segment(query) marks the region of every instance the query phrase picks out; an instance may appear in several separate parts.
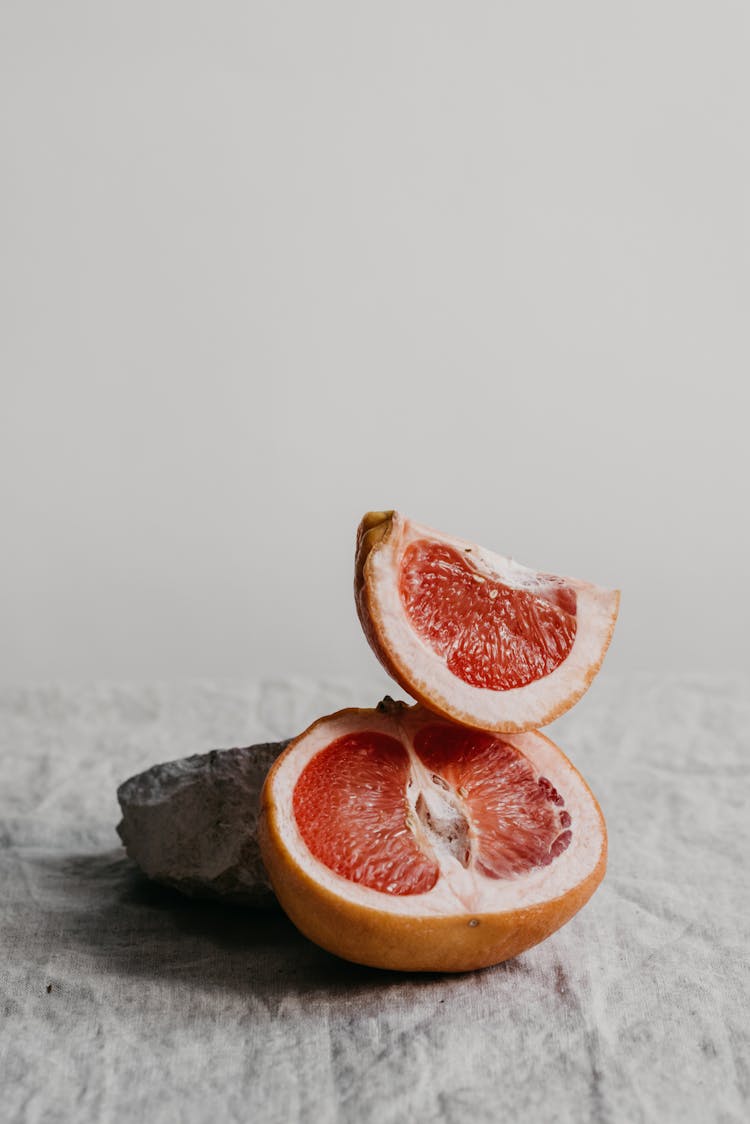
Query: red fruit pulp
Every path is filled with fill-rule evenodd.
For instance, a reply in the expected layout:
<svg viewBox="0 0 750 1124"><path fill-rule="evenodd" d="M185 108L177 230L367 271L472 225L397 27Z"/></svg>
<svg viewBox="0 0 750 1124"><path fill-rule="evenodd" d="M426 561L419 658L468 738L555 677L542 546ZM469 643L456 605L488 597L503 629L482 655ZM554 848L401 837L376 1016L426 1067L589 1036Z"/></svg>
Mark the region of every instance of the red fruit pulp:
<svg viewBox="0 0 750 1124"><path fill-rule="evenodd" d="M515 748L491 734L443 725L423 727L415 736L414 747L421 761L461 796L466 815L476 834L475 864L482 873L493 878L507 878L528 872L533 867L547 865L568 846L572 837L569 814L557 810L564 806L564 799L546 778L537 775L528 759Z"/></svg>
<svg viewBox="0 0 750 1124"><path fill-rule="evenodd" d="M538 775L527 758L514 747L493 735L436 722L419 729L412 744L421 767L416 773L406 748L398 739L375 731L351 733L335 740L313 757L298 778L293 797L293 810L301 835L314 857L340 876L385 893L401 895L424 893L433 888L441 872L434 844L441 840L461 863L493 879L509 879L550 863L571 844L571 817L564 809L564 799L547 779Z"/></svg>
<svg viewBox="0 0 750 1124"><path fill-rule="evenodd" d="M401 562L399 586L402 603L417 634L438 654L444 657L448 668L459 678L472 686L500 690L522 687L550 673L568 656L576 635L576 592L559 579L541 575L533 591L515 588L487 576L475 567L468 551L462 553L450 546L420 539L407 547Z"/></svg>
<svg viewBox="0 0 750 1124"><path fill-rule="evenodd" d="M413 833L407 825L406 788L409 780L410 764L407 752L397 739L378 732L348 734L335 740L313 758L301 774L294 789L293 810L301 834L315 857L341 876L383 892L405 894L426 892L433 887L439 875L438 863L420 849Z"/></svg>

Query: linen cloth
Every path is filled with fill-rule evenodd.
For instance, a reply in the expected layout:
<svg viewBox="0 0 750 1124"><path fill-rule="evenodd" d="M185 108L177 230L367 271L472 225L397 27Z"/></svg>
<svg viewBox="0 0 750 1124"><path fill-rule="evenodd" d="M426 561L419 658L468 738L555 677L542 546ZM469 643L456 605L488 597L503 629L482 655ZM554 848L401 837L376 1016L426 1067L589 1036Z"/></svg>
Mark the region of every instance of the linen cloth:
<svg viewBox="0 0 750 1124"><path fill-rule="evenodd" d="M746 679L618 679L605 671L575 709L548 730L584 774L603 807L610 835L609 871L602 886L575 919L546 942L503 966L461 976L403 975L347 965L313 946L281 915L193 902L143 880L115 837L117 783L154 763L213 748L282 739L342 705L374 705L385 684L289 681L239 686L216 685L6 689L0 692L0 1120L36 1124L60 1121L231 1122L448 1121L730 1122L750 1119L748 802L750 685Z"/></svg>

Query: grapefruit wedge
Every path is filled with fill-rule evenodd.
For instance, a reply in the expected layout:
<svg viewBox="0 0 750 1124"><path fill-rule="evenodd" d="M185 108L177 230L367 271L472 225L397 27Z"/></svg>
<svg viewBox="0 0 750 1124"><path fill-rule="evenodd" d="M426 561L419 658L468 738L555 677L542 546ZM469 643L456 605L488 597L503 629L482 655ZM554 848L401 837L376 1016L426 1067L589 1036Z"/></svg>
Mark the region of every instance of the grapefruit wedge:
<svg viewBox="0 0 750 1124"><path fill-rule="evenodd" d="M538 732L504 735L475 730L441 719L425 708L384 699L377 709L349 709L319 720L287 748L270 771L262 793L259 832L262 855L275 892L291 920L310 939L336 955L357 963L394 970L454 972L480 968L511 958L549 936L581 908L602 880L606 863L606 827L594 796L568 759L548 738Z"/></svg>
<svg viewBox="0 0 750 1124"><path fill-rule="evenodd" d="M572 706L588 687L599 668L611 638L619 605L619 592L603 589L584 581L537 572L482 547L421 526L394 511L367 513L358 528L355 573L355 597L360 620L367 639L388 672L411 696L439 714L474 728L517 733L546 725Z"/></svg>

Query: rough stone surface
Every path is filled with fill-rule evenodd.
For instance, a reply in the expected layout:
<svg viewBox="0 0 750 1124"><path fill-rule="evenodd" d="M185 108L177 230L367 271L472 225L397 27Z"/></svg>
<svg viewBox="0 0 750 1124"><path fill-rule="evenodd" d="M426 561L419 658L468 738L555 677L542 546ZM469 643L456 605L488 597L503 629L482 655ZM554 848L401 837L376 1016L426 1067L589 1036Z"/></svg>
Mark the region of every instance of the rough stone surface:
<svg viewBox="0 0 750 1124"><path fill-rule="evenodd" d="M217 897L257 907L273 907L276 903L263 866L256 836L260 792L269 767L287 743L283 742L212 751L152 767L124 782L116 791L123 817L117 829L129 855L148 877L194 897Z"/></svg>

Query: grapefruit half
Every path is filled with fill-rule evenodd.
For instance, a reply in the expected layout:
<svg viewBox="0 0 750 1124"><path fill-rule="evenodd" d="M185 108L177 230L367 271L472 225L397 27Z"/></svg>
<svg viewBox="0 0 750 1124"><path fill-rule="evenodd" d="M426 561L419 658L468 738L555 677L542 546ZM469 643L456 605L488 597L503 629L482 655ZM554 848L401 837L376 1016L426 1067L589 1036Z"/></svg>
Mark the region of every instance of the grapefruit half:
<svg viewBox="0 0 750 1124"><path fill-rule="evenodd" d="M275 893L288 916L305 935L325 949L348 960L380 968L416 971L465 971L488 966L517 955L552 934L585 904L605 874L607 842L604 820L590 789L559 748L539 732L503 735L470 729L439 718L427 709L385 699L377 709L349 709L319 720L289 746L271 769L262 793L259 835L262 855Z"/></svg>
<svg viewBox="0 0 750 1124"><path fill-rule="evenodd" d="M395 511L367 513L358 528L355 570L355 597L360 621L369 643L391 676L415 699L440 714L479 729L517 733L546 725L572 706L586 690L600 666L612 635L619 605L619 591L603 589L584 581L534 571L504 556L415 523Z"/></svg>

